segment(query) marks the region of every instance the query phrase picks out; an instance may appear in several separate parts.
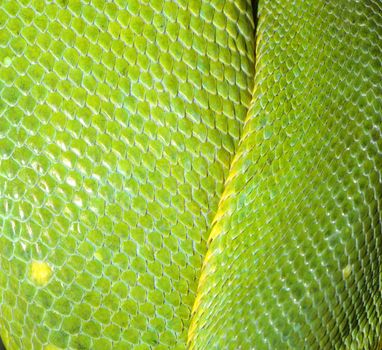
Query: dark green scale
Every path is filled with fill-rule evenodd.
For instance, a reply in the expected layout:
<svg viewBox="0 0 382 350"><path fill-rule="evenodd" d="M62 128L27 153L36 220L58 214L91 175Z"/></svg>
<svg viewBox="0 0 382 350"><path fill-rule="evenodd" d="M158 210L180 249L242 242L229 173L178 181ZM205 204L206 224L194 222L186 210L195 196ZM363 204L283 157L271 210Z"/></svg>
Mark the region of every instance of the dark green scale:
<svg viewBox="0 0 382 350"><path fill-rule="evenodd" d="M382 178L382 91L381 87L382 59L382 3L377 0L353 1L277 1L259 0L254 97L245 124L242 138L232 166L213 226L199 287L189 337L190 349L281 349L348 349L355 350L380 349L382 344L382 305L381 282L382 237L381 233Z"/></svg>

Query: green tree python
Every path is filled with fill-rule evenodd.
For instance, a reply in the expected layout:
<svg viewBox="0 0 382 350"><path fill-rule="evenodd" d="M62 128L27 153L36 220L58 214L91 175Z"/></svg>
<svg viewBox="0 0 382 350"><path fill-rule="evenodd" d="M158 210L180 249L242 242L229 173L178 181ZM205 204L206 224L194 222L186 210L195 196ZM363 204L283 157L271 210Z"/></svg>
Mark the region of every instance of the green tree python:
<svg viewBox="0 0 382 350"><path fill-rule="evenodd" d="M374 0L149 0L0 0L0 335L7 350L244 349L315 349L382 350L382 228L382 1Z"/></svg>

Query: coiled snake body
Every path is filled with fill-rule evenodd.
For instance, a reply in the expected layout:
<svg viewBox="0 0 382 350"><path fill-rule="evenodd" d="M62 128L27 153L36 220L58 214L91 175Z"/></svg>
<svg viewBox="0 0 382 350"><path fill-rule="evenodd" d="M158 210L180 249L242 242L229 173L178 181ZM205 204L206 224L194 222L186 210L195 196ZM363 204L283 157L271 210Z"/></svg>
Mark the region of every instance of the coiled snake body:
<svg viewBox="0 0 382 350"><path fill-rule="evenodd" d="M382 342L381 254L382 142L382 3L378 0L283 1L259 0L257 5L248 0L56 0L1 0L0 11L0 333L7 350L34 349L272 349L380 349Z"/></svg>

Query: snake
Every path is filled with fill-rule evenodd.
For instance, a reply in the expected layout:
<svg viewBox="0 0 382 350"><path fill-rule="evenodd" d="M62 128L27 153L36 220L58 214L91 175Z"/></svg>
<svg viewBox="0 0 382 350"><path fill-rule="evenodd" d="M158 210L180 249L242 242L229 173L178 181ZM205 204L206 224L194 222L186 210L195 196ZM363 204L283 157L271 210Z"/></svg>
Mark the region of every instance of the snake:
<svg viewBox="0 0 382 350"><path fill-rule="evenodd" d="M382 2L378 0L0 0L0 335L6 350L249 349L382 350L382 82Z"/></svg>

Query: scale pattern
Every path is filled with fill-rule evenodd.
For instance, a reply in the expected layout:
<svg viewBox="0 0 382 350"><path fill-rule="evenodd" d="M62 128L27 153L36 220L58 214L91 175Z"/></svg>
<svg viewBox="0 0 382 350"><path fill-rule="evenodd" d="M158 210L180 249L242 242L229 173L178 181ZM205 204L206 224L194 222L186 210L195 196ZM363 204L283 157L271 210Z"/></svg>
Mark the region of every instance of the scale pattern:
<svg viewBox="0 0 382 350"><path fill-rule="evenodd" d="M382 349L382 234L381 229L382 197L382 3L378 0L353 0L307 1L259 0L254 96L240 142L213 225L193 313L189 336L190 349L350 349L355 350Z"/></svg>
<svg viewBox="0 0 382 350"><path fill-rule="evenodd" d="M254 70L254 25L250 0L56 0L1 0L0 5L0 332L7 350L32 349L173 349L185 347L190 314L211 223L251 99Z"/></svg>

